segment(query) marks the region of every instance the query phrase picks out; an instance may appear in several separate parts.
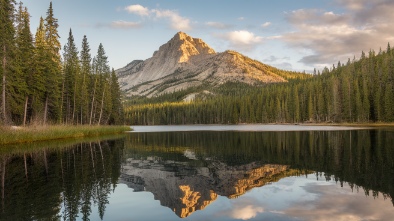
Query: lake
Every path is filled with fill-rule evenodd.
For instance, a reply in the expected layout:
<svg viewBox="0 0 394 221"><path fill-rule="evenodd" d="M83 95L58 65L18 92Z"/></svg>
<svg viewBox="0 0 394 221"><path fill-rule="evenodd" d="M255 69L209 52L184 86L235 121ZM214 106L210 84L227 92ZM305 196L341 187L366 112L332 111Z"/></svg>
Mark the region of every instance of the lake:
<svg viewBox="0 0 394 221"><path fill-rule="evenodd" d="M13 146L0 147L0 169L1 189L0 220L211 220L394 220L394 130L389 128L369 128L280 125L198 125L194 126L144 126L134 127L135 131L122 135L97 138L36 143Z"/></svg>

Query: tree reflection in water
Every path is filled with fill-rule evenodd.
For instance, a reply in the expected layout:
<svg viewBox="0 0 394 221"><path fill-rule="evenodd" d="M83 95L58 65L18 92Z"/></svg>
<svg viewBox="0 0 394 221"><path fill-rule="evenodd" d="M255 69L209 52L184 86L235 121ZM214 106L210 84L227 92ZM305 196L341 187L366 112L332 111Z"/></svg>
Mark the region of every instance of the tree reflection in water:
<svg viewBox="0 0 394 221"><path fill-rule="evenodd" d="M7 151L0 156L2 179L2 199L0 220L57 220L60 216L65 220L75 220L80 212L83 216L82 220L87 220L92 212L91 207L93 203L98 205L100 217L104 216L109 194L115 189L120 173L120 168L124 143L122 140L95 141L57 147L60 145L48 144L56 147L27 147L12 151Z"/></svg>

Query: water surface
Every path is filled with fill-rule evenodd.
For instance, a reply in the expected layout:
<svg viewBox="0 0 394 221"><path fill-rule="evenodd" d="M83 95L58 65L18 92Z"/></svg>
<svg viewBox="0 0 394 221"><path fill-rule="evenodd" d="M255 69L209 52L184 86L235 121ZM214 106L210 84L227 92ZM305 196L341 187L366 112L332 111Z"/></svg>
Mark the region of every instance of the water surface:
<svg viewBox="0 0 394 221"><path fill-rule="evenodd" d="M231 130L218 131L212 130L181 131L182 128L172 131L129 133L122 137L69 142L62 145L45 143L33 147L3 148L0 154L1 195L0 220L190 220L391 220L394 215L393 199L394 189L394 131L385 129L339 130L288 131L254 131L232 126Z"/></svg>
<svg viewBox="0 0 394 221"><path fill-rule="evenodd" d="M366 127L360 127L338 126L329 126L307 125L290 125L292 124L284 125L279 125L271 124L273 125L261 124L242 124L238 125L166 125L144 126L132 126L134 132L158 132L195 131L330 131L349 130L353 130L370 129Z"/></svg>

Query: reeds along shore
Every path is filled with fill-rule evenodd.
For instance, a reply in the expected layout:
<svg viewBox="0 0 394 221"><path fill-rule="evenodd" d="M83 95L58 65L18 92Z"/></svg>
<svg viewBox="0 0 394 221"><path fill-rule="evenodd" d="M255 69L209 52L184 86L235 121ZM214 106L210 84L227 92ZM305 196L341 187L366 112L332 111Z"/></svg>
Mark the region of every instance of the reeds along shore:
<svg viewBox="0 0 394 221"><path fill-rule="evenodd" d="M0 127L0 145L21 143L25 143L29 142L50 140L71 138L82 137L90 137L102 135L107 134L114 134L121 133L132 130L129 126L66 126L62 125L60 126L50 126L28 127Z"/></svg>

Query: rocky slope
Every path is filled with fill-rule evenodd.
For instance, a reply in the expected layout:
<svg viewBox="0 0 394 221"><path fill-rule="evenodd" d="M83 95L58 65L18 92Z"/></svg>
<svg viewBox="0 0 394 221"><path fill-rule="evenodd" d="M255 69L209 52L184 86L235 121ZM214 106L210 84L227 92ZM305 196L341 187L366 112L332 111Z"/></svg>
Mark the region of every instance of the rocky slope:
<svg viewBox="0 0 394 221"><path fill-rule="evenodd" d="M154 52L153 56L145 61L139 60L133 61L123 68L116 70L121 88L128 95L138 95L151 96L180 90L204 84L212 86L216 86L229 81L253 84L260 82L268 83L275 82L283 82L287 81L287 77L279 70L251 59L241 54L234 51L226 51L218 54L201 39L193 38L182 32L178 32L170 41L160 47L158 51Z"/></svg>

